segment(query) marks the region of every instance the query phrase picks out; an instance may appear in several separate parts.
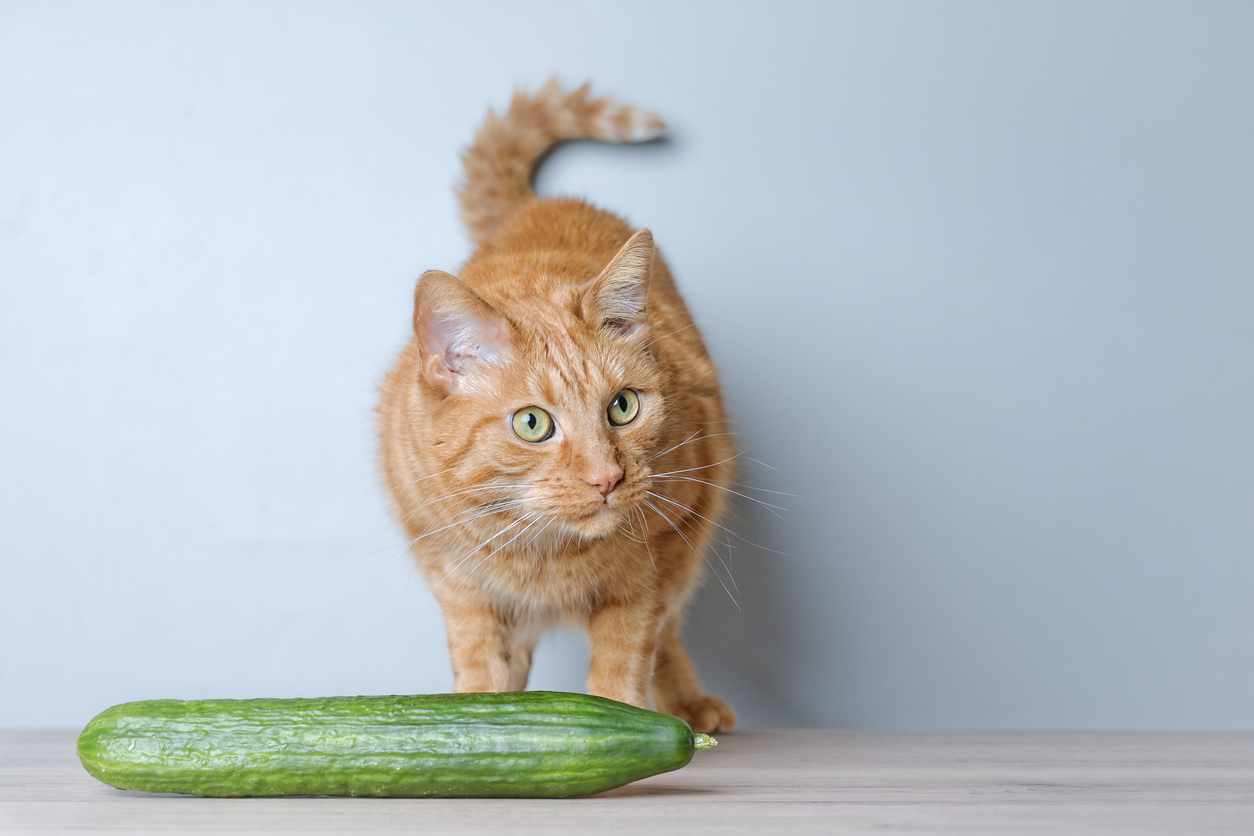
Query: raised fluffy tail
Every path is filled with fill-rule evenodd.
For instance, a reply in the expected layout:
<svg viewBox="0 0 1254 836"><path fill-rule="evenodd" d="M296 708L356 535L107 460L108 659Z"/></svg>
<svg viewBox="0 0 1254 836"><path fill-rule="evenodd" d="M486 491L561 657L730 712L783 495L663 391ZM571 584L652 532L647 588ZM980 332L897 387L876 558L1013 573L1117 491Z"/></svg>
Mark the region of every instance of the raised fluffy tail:
<svg viewBox="0 0 1254 836"><path fill-rule="evenodd" d="M490 111L474 142L462 157L465 170L465 181L458 190L464 220L475 243L480 243L494 233L515 210L535 196L531 183L533 169L538 159L554 144L563 140L590 139L613 142L637 142L656 138L665 128L665 123L653 113L617 103L610 97L588 100L588 84L567 95L554 78L533 95L516 92L506 116L500 118Z"/></svg>

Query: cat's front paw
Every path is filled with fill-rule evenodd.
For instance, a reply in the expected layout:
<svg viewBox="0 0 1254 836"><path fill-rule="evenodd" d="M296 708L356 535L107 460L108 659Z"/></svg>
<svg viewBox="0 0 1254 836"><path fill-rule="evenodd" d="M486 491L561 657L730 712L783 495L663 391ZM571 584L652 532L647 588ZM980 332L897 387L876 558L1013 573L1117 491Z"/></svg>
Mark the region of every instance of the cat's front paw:
<svg viewBox="0 0 1254 836"><path fill-rule="evenodd" d="M670 712L687 722L694 732L707 734L720 732L725 733L733 730L735 723L735 713L732 708L719 698L711 695L704 695L696 699L680 705Z"/></svg>

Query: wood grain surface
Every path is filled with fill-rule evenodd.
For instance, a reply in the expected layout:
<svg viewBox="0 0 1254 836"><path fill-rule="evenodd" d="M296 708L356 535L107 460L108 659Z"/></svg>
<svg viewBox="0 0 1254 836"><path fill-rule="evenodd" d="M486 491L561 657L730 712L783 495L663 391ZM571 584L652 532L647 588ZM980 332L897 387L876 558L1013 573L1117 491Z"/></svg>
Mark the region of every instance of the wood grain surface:
<svg viewBox="0 0 1254 836"><path fill-rule="evenodd" d="M883 833L1254 834L1254 732L997 732L979 733L804 730L739 732L722 737L718 748L698 753L689 767L590 798L567 800L349 799L332 798L210 799L118 791L95 781L83 770L74 753L75 731L59 730L0 730L0 833L5 834L276 834L448 833L485 834L798 834Z"/></svg>

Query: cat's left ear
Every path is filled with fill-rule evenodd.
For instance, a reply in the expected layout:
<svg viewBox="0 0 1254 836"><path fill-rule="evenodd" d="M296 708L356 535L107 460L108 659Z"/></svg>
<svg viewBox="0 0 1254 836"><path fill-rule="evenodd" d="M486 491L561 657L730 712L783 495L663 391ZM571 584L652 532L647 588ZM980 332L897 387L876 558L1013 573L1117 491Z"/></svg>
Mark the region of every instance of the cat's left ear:
<svg viewBox="0 0 1254 836"><path fill-rule="evenodd" d="M637 232L626 242L598 277L589 284L583 295L582 308L584 319L593 324L614 329L626 335L642 334L647 325L646 308L655 250L652 233L645 229Z"/></svg>

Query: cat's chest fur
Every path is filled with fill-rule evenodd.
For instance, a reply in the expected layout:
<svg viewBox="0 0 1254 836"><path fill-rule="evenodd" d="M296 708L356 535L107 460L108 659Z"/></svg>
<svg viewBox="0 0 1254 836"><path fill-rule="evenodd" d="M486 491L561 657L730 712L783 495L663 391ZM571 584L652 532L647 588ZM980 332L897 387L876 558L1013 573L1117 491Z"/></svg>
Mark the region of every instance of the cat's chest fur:
<svg viewBox="0 0 1254 836"><path fill-rule="evenodd" d="M470 558L458 566L466 541L436 545L428 558L420 561L429 583L468 586L492 601L502 614L518 620L551 623L585 616L606 603L660 595L661 586L683 585L689 578L677 577L676 566L668 562L659 568L649 556L652 547L669 548L662 538L653 546L642 541L627 546L621 540L573 545L559 535L543 536L521 549L493 553L482 549L472 552ZM458 555L451 563L447 555Z"/></svg>

